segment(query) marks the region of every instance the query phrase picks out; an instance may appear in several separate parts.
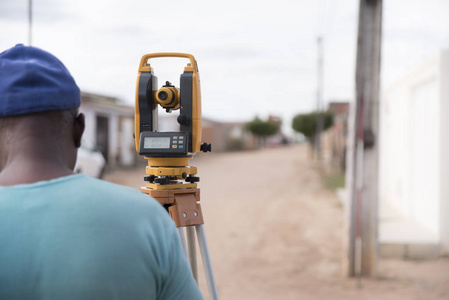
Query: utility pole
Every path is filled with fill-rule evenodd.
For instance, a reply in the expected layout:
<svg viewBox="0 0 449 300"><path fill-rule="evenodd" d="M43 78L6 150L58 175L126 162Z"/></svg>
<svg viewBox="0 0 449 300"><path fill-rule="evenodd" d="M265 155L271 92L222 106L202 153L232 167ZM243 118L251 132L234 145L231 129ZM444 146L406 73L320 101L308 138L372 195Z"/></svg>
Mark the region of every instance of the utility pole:
<svg viewBox="0 0 449 300"><path fill-rule="evenodd" d="M29 29L29 34L28 41L30 47L32 44L32 0L29 0L28 3L28 11Z"/></svg>
<svg viewBox="0 0 449 300"><path fill-rule="evenodd" d="M317 38L318 50L318 55L317 78L317 132L315 138L315 145L317 157L318 161L322 158L321 137L324 127L323 108L323 78L323 51L322 38L321 36Z"/></svg>
<svg viewBox="0 0 449 300"><path fill-rule="evenodd" d="M379 100L382 12L382 0L360 0L356 71L356 105L354 123L349 125L354 127L354 134L350 137L354 146L351 150L352 167L348 170L351 174L349 221L349 241L347 257L347 275L360 277L365 276L375 277L377 273L378 247L378 161L379 133Z"/></svg>

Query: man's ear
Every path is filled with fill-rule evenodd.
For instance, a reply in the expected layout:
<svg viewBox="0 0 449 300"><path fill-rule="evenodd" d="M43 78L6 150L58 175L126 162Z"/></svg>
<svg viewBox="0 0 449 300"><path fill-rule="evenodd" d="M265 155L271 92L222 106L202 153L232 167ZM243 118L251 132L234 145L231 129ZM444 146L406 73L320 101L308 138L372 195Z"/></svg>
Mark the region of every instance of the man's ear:
<svg viewBox="0 0 449 300"><path fill-rule="evenodd" d="M75 147L78 148L81 146L81 140L85 127L85 118L84 114L81 113L76 116L74 124L74 139Z"/></svg>

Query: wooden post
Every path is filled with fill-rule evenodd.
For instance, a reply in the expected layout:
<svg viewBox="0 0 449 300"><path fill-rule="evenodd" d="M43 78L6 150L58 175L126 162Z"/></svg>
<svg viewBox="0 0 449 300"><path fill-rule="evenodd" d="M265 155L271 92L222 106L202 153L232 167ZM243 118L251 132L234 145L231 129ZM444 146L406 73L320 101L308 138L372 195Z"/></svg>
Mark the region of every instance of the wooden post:
<svg viewBox="0 0 449 300"><path fill-rule="evenodd" d="M322 160L322 135L324 127L324 123L323 108L324 108L323 101L323 45L321 36L317 38L318 49L317 82L317 125L316 123L317 129L315 139L316 156L317 160Z"/></svg>
<svg viewBox="0 0 449 300"><path fill-rule="evenodd" d="M380 64L381 46L382 0L360 0L356 74L356 107L355 111L354 130L353 140L352 159L351 178L349 220L349 236L347 251L348 266L346 275L353 276L368 276L373 277L377 275L378 246L378 182L379 108Z"/></svg>

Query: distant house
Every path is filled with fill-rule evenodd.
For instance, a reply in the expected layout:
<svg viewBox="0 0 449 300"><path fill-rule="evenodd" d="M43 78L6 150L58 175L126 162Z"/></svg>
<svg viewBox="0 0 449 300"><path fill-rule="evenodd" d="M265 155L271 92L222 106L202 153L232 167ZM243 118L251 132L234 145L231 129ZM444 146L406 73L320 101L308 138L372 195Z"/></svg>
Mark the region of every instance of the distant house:
<svg viewBox="0 0 449 300"><path fill-rule="evenodd" d="M328 106L328 110L333 113L333 123L332 128L328 129L329 137L329 145L331 152L331 159L334 170L343 172L345 167L346 149L347 131L349 111L349 102L330 102Z"/></svg>
<svg viewBox="0 0 449 300"><path fill-rule="evenodd" d="M80 112L84 113L86 121L86 129L83 137L89 145L94 144L103 154L110 168L118 166L131 166L135 164L137 155L136 153L133 135L134 131L134 108L119 102L116 98L83 92L81 93L82 101Z"/></svg>
<svg viewBox="0 0 449 300"><path fill-rule="evenodd" d="M251 149L255 148L253 139L251 134L244 130L244 123L236 122L221 122L212 120L208 118L202 118L202 142L211 143L213 152L221 152ZM179 131L179 126L176 119L178 114L174 113L172 114L163 114L159 116L158 123L158 129L161 131Z"/></svg>
<svg viewBox="0 0 449 300"><path fill-rule="evenodd" d="M379 170L380 198L381 213L380 242L391 246L389 251L409 257L434 255L440 253L449 253L449 116L449 50L445 50L405 75L382 93L380 112Z"/></svg>
<svg viewBox="0 0 449 300"><path fill-rule="evenodd" d="M345 171L346 159L346 149L347 135L349 111L350 103L341 101L342 102L333 101L328 104L328 109L333 115L333 122L332 126L322 133L321 141L322 153L322 159L329 163L329 171L333 173L342 173Z"/></svg>
<svg viewBox="0 0 449 300"><path fill-rule="evenodd" d="M251 133L245 130L244 123L240 122L217 122L206 119L205 123L203 119L203 135L205 135L203 139L205 142L207 137L211 136L212 141L217 145L216 152L247 150L255 148L255 141Z"/></svg>
<svg viewBox="0 0 449 300"><path fill-rule="evenodd" d="M267 146L272 147L282 145L288 143L288 141L287 137L283 134L282 129L282 118L276 116L270 115L269 116L267 121L272 122L278 125L278 131L274 135L267 138L266 143Z"/></svg>
<svg viewBox="0 0 449 300"><path fill-rule="evenodd" d="M202 142L212 143L212 152L223 152L228 150L228 143L230 139L229 136L229 131L223 123L203 118L202 123Z"/></svg>

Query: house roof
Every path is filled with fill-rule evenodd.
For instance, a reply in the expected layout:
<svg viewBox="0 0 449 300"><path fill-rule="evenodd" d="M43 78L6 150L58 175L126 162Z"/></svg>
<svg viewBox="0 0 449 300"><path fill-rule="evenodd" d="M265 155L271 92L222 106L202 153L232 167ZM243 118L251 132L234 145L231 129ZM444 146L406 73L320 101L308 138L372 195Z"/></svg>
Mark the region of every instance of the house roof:
<svg viewBox="0 0 449 300"><path fill-rule="evenodd" d="M130 116L134 115L134 107L130 105L124 103L117 98L96 94L91 93L81 92L82 106L91 108L97 111L111 112L113 111L122 115Z"/></svg>
<svg viewBox="0 0 449 300"><path fill-rule="evenodd" d="M329 110L335 115L346 115L348 114L349 106L349 102L330 102L329 105Z"/></svg>

